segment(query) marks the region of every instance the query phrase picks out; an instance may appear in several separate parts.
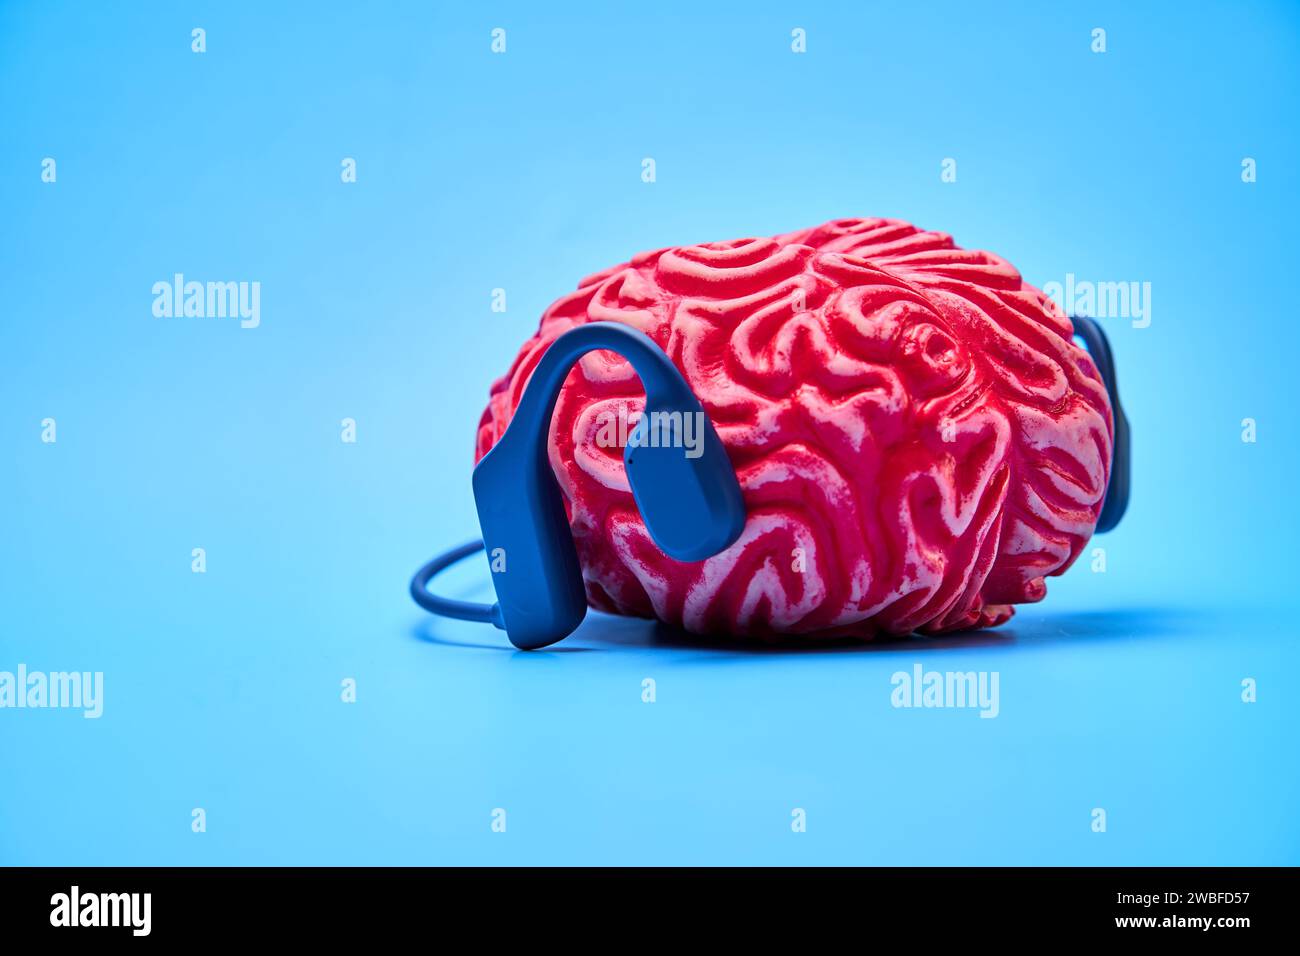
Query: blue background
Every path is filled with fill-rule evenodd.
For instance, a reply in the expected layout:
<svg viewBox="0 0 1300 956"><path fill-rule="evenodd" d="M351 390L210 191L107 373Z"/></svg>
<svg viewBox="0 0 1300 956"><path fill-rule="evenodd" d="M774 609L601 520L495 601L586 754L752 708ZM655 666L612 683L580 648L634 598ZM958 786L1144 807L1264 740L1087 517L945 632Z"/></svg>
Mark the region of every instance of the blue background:
<svg viewBox="0 0 1300 956"><path fill-rule="evenodd" d="M0 445L4 450L0 547L0 669L104 671L104 717L85 721L77 711L0 710L0 862L11 864L480 863L1264 864L1300 862L1296 631L1292 576L1297 534L1294 304L1299 12L1294 4L825 4L455 5L113 4L0 3ZM495 629L427 619L404 593L409 575L429 554L477 532L469 483L474 431L488 391L548 304L587 274L648 248L784 231L854 214L898 216L1006 256L1036 285L1065 278L1152 282L1151 327L1108 321L1135 436L1135 499L1124 525L1104 539L1109 571L1095 575L1084 560L1004 629L960 638L807 652L693 646L644 622L591 615L576 636L546 653L515 653ZM889 676L920 661L927 669L999 671L1002 715L892 709ZM154 319L151 286L175 274L262 283L260 329L218 319ZM465 596L487 597L486 568L471 567L450 583ZM489 52L491 28L507 29L507 54ZM191 548L207 549L207 574L190 573ZM958 159L958 183L940 183L943 158ZM340 183L342 158L357 159L358 183ZM191 28L207 29L207 53L190 52ZM808 53L790 52L792 28L807 29ZM342 418L357 419L358 443L340 442ZM1241 442L1242 418L1258 419L1258 443ZM44 417L58 419L58 443L40 442ZM1090 52L1092 28L1108 30L1108 52ZM1091 808L1107 809L1108 832L1091 832ZM207 833L191 833L191 808L207 810ZM1240 701L1244 677L1258 680L1258 703ZM1245 156L1258 160L1258 183L1240 181ZM357 679L357 703L339 702L345 677ZM58 160L56 184L39 178L45 156ZM791 832L793 807L807 810L808 832ZM495 287L507 289L508 312L489 310ZM657 680L658 702L641 703L644 677ZM495 807L508 810L507 833L489 829ZM645 156L657 160L657 183L640 181Z"/></svg>

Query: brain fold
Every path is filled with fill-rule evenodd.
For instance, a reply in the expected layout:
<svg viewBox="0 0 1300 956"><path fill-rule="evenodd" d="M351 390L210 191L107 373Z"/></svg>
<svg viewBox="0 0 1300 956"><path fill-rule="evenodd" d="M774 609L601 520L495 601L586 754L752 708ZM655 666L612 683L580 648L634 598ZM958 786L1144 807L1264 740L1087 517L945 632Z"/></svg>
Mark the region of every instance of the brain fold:
<svg viewBox="0 0 1300 956"><path fill-rule="evenodd" d="M550 459L565 500L592 607L612 613L653 617L696 633L767 637L938 633L1003 623L1015 605L1043 598L1045 577L1062 573L1075 560L1095 528L1108 480L1113 426L1107 393L1087 353L1073 343L1070 319L1005 260L990 253L957 248L950 237L893 219L849 219L778 236L657 250L591 276L550 307L506 374L494 384L478 429L476 455L480 459L505 432L535 365L553 340L579 323L611 320L636 327L658 342L691 384L726 448L744 493L749 518L735 544L705 561L681 564L659 552L639 516L622 467L622 449L601 440L601 423L640 412L644 393L630 364L612 352L589 352L568 376L551 421Z"/></svg>

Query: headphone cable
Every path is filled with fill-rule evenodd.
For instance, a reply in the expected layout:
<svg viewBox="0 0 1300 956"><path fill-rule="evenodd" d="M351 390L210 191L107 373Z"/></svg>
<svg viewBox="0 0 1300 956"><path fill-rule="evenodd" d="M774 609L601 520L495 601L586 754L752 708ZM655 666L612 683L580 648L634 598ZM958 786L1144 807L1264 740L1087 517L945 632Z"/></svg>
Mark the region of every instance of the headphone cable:
<svg viewBox="0 0 1300 956"><path fill-rule="evenodd" d="M432 559L417 571L410 583L410 593L415 602L426 610L439 616L481 623L490 623L500 628L504 627L498 604L487 604L449 599L432 593L426 588L431 579L444 570L467 557L484 550L484 543L480 540L474 540L450 549Z"/></svg>

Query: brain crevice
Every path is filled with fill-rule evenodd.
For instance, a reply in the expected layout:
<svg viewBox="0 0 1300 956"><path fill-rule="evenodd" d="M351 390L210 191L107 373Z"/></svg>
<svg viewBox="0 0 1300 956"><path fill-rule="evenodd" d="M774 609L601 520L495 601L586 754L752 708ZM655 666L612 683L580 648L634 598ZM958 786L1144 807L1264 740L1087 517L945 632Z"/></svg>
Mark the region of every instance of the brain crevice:
<svg viewBox="0 0 1300 956"><path fill-rule="evenodd" d="M641 329L664 349L696 391L736 468L749 515L739 541L704 562L678 563L660 553L642 523L622 468L622 449L601 443L601 421L641 411L645 398L631 365L613 352L589 353L567 378L552 418L550 460L567 506L591 606L612 613L659 618L691 632L763 637L935 633L1000 624L1011 617L1014 604L1041 600L1046 578L1064 572L1078 556L1095 528L1109 476L1113 421L1106 391L1090 358L1073 342L1071 321L999 255L957 247L950 236L890 219L844 219L782 235L655 250L594 274L549 308L505 375L494 384L478 429L476 457L486 454L506 430L535 366L549 344L571 327L590 321L618 321Z"/></svg>

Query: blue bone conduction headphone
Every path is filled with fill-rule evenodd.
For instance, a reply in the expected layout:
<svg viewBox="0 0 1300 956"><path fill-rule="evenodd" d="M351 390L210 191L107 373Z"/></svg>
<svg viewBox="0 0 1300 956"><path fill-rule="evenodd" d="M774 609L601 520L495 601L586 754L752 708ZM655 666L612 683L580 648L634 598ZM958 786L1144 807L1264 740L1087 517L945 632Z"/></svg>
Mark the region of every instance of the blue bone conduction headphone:
<svg viewBox="0 0 1300 956"><path fill-rule="evenodd" d="M641 379L646 397L644 413L629 437L624 452L625 470L638 508L654 543L668 556L682 562L700 561L729 547L741 534L746 516L741 490L725 450L694 392L665 353L648 336L631 326L610 322L591 322L571 329L553 341L534 370L506 433L473 469L472 484L483 538L448 550L421 567L410 583L410 593L418 605L441 617L495 624L520 649L541 649L570 635L588 611L584 582L560 492L548 460L547 443L551 415L570 367L589 350L614 350L629 360ZM1129 497L1129 426L1119 401L1113 356L1105 334L1094 320L1080 316L1072 320L1109 393L1115 419L1112 472L1096 530L1100 534L1112 530L1123 516ZM505 558L504 569L491 574L498 602L491 605L448 599L429 592L428 583L439 572L483 549ZM650 423L656 412L694 416L703 423L702 450L696 458L648 438Z"/></svg>

